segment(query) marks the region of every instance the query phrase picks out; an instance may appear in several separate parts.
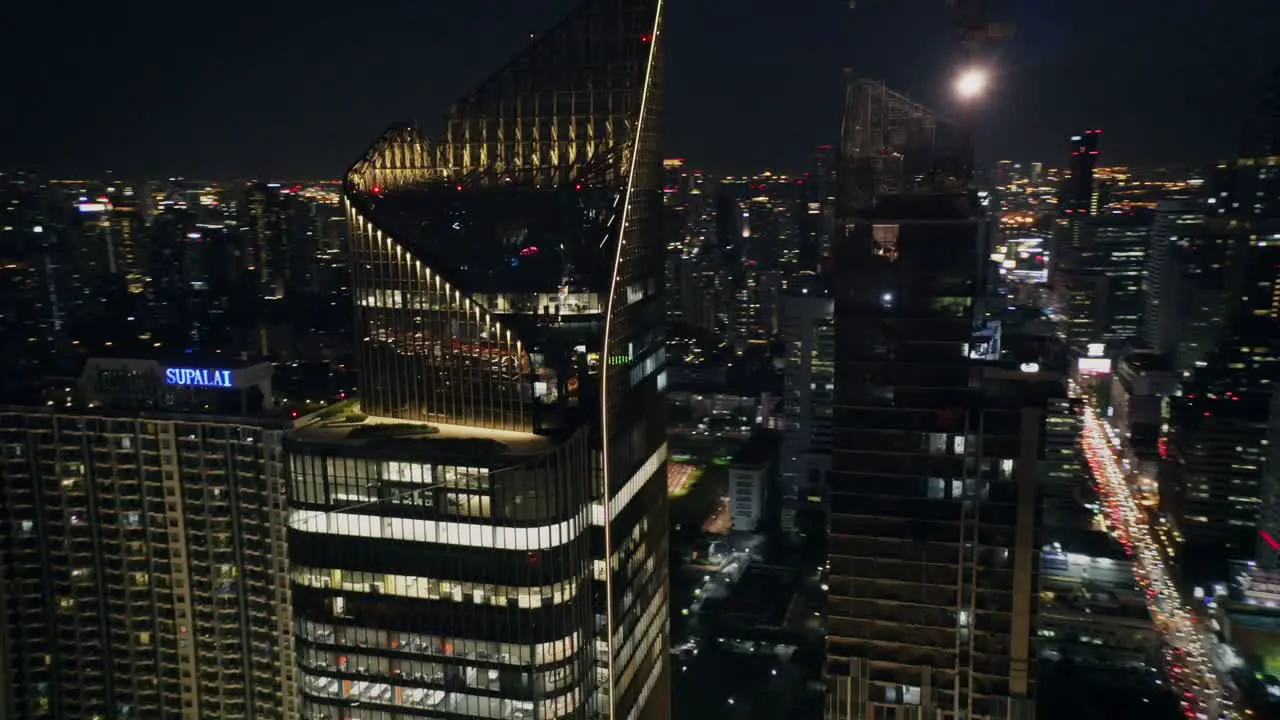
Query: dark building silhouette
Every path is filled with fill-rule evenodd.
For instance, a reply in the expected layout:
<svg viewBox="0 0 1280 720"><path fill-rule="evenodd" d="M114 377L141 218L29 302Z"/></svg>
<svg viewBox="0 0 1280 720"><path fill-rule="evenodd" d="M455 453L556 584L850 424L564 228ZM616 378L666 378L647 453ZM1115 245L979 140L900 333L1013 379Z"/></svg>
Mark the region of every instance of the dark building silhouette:
<svg viewBox="0 0 1280 720"><path fill-rule="evenodd" d="M1266 472L1268 432L1280 419L1274 416L1274 383L1280 380L1280 235L1280 174L1277 170L1275 126L1278 75L1266 90L1241 145L1249 154L1218 166L1208 179L1209 190L1205 203L1206 225L1217 231L1199 242L1197 264L1208 264L1216 306L1211 309L1220 318L1172 405L1168 448L1169 462L1162 480L1184 540L1185 567L1189 576L1220 577L1226 560L1252 558L1260 547L1257 523L1265 516L1275 517L1276 494Z"/></svg>
<svg viewBox="0 0 1280 720"><path fill-rule="evenodd" d="M1033 376L983 359L976 335L986 245L976 199L971 194L885 195L857 215L835 247L836 388L832 424L832 466L828 476L831 521L828 617L828 673L834 683L828 695L832 717L855 720L917 710L922 717L1020 718L1032 708L1034 602L1039 464L1045 415L1041 393L1030 386Z"/></svg>
<svg viewBox="0 0 1280 720"><path fill-rule="evenodd" d="M827 476L829 513L826 717L832 720L864 720L887 717L1024 718L1034 713L1034 658L1039 517L1038 490L1048 395L1061 391L1059 379L1000 362L999 333L985 321L984 302L990 286L990 226L982 199L966 185L965 168L973 166L962 132L926 152L921 143L909 141L933 115L872 83L853 86L845 121L833 269L835 389L831 421L831 466ZM904 149L877 151L877 132ZM933 168L921 176L903 169L912 166Z"/></svg>
<svg viewBox="0 0 1280 720"><path fill-rule="evenodd" d="M1277 68L1272 74L1254 110L1247 119L1241 143L1241 157L1254 158L1280 154L1280 68Z"/></svg>
<svg viewBox="0 0 1280 720"><path fill-rule="evenodd" d="M1100 129L1089 129L1071 137L1071 152L1070 174L1065 183L1059 202L1061 211L1068 215L1091 215L1097 213L1094 174L1099 154Z"/></svg>

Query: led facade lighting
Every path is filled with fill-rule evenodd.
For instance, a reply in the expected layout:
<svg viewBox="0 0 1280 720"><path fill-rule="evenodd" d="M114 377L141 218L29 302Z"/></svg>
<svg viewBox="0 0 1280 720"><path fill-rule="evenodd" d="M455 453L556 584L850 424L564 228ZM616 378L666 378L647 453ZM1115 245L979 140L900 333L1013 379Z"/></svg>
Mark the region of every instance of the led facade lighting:
<svg viewBox="0 0 1280 720"><path fill-rule="evenodd" d="M431 135L412 127L392 127L352 166L344 180L359 347L360 413L303 427L291 441L291 550L303 715L344 717L352 705L398 716L668 718L666 434L661 212L662 4L660 0L591 0L449 109L443 128Z"/></svg>

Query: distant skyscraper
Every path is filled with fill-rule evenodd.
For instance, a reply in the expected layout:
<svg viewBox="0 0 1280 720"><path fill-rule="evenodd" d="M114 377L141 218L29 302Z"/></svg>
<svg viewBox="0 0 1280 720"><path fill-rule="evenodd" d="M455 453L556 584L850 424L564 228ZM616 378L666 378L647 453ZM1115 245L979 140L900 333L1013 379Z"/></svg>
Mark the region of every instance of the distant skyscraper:
<svg viewBox="0 0 1280 720"><path fill-rule="evenodd" d="M808 204L805 210L809 217L810 226L817 234L815 261L809 269L814 269L830 260L835 227L836 171L838 154L833 145L821 145L815 153L813 169L808 185Z"/></svg>
<svg viewBox="0 0 1280 720"><path fill-rule="evenodd" d="M290 421L264 415L261 402L269 397L271 366L164 366L153 361L90 360L73 395L86 399L80 408L0 406L0 485L3 489L4 636L10 695L0 698L0 716L19 718L208 718L271 720L294 717L297 709L286 575L283 440Z"/></svg>
<svg viewBox="0 0 1280 720"><path fill-rule="evenodd" d="M289 208L286 198L281 195L279 184L256 183L248 187L242 200L240 221L241 245L241 267L254 282L243 290L265 296L282 296L285 270L288 264Z"/></svg>
<svg viewBox="0 0 1280 720"><path fill-rule="evenodd" d="M1015 165L1013 161L1009 160L1001 160L996 162L996 168L995 183L998 188L1005 188L1015 179Z"/></svg>
<svg viewBox="0 0 1280 720"><path fill-rule="evenodd" d="M104 238L109 250L112 273L118 276L124 283L129 293L138 294L146 289L148 279L146 275L145 230L139 200L132 188L117 189L114 193L110 197L110 201L102 222Z"/></svg>
<svg viewBox="0 0 1280 720"><path fill-rule="evenodd" d="M1094 174L1099 154L1099 142L1101 130L1091 128L1071 137L1071 156L1070 173L1060 198L1059 205L1062 213L1072 215L1091 215L1097 212L1096 190Z"/></svg>
<svg viewBox="0 0 1280 720"><path fill-rule="evenodd" d="M304 718L328 717L659 718L669 717L666 456L661 134L662 84L661 0L590 0L449 109L444 129L430 138L409 127L390 128L347 173L344 192L351 229L353 281L359 338L361 414L320 418L297 433L293 446L291 556Z"/></svg>
<svg viewBox="0 0 1280 720"><path fill-rule="evenodd" d="M1086 222L1082 245L1077 248L1074 278L1080 282L1079 291L1073 293L1070 314L1072 329L1068 338L1069 344L1077 345L1098 342L1120 342L1136 338L1139 334L1144 302L1142 290L1152 218L1151 213L1136 211L1095 217Z"/></svg>
<svg viewBox="0 0 1280 720"><path fill-rule="evenodd" d="M1242 250L1243 233L1221 218L1207 217L1200 201L1173 199L1159 203L1153 225L1145 276L1142 339L1146 346L1169 356L1174 370L1188 373L1215 347L1222 332L1235 283L1233 277L1239 270L1236 258Z"/></svg>
<svg viewBox="0 0 1280 720"><path fill-rule="evenodd" d="M1065 318L1064 334L1069 347L1082 348L1089 343L1122 341L1139 336L1145 300L1142 292L1152 215L1144 212L1098 215L1100 200L1094 172L1097 161L1100 130L1088 130L1072 137L1071 175L1064 181L1059 197L1060 215L1053 230L1049 279L1054 304Z"/></svg>
<svg viewBox="0 0 1280 720"><path fill-rule="evenodd" d="M834 395L834 351L833 300L817 277L811 277L809 283L795 285L781 299L781 336L784 343L787 363L784 370L784 422L781 444L780 472L781 480L781 528L787 532L794 531L797 512L808 504L808 494L822 495L831 461L832 406Z"/></svg>
<svg viewBox="0 0 1280 720"><path fill-rule="evenodd" d="M56 212L57 192L32 173L0 173L0 365L6 369L0 376L0 397L5 397L27 382L49 372L48 359L70 348L68 318L76 275L73 266L68 211Z"/></svg>

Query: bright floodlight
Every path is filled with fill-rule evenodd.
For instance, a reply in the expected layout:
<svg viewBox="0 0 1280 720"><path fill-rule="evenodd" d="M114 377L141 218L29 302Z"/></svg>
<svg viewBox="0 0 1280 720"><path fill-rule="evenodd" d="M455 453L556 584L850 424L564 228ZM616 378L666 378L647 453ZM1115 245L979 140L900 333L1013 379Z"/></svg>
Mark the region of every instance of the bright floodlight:
<svg viewBox="0 0 1280 720"><path fill-rule="evenodd" d="M976 98L986 91L989 81L989 77L986 71L976 68L971 68L962 72L956 80L955 91L959 97L966 100Z"/></svg>

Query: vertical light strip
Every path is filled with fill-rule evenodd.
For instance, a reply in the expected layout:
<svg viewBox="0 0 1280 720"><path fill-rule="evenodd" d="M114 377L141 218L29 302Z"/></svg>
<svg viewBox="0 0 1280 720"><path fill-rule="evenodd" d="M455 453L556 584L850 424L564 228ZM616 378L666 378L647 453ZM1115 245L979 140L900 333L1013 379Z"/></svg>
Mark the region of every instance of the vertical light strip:
<svg viewBox="0 0 1280 720"><path fill-rule="evenodd" d="M628 216L643 136L647 104L649 97L653 66L659 39L663 0L657 0L656 10L650 37L650 45L636 129L636 136L620 222L619 238L616 248L607 307L603 343L607 369L602 376L601 403L603 504L606 521L604 525L606 574L606 615L607 629L609 718L615 717L614 629L612 547L612 519L609 474L609 374L607 361L609 356L612 318L623 244L626 237Z"/></svg>

